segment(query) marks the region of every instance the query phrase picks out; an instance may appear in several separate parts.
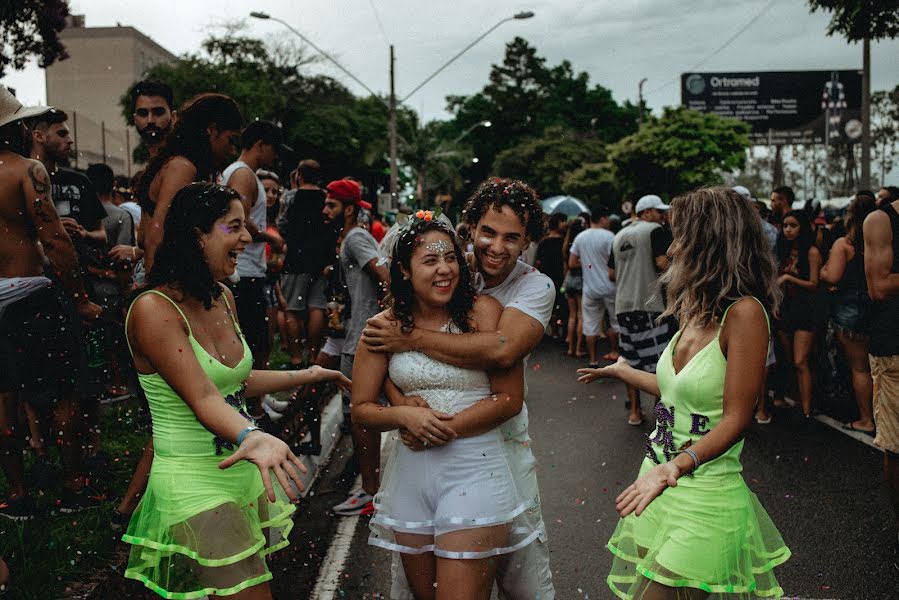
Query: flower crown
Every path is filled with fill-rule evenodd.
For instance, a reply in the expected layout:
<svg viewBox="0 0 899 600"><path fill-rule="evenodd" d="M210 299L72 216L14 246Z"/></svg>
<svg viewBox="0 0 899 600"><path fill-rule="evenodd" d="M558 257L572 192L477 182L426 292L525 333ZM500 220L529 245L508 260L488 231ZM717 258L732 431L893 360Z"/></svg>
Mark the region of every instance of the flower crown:
<svg viewBox="0 0 899 600"><path fill-rule="evenodd" d="M401 234L427 223L438 221L442 213L442 209L438 207L436 210L419 210L410 215L401 214L397 215L397 222L400 226Z"/></svg>

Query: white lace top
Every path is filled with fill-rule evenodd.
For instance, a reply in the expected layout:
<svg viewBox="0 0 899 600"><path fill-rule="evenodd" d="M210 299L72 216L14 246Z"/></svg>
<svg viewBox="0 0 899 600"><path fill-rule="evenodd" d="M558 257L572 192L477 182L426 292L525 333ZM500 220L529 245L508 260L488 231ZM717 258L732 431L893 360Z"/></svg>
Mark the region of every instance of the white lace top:
<svg viewBox="0 0 899 600"><path fill-rule="evenodd" d="M388 367L390 379L407 395L416 395L422 397L432 409L450 414L455 414L473 405L485 397L491 394L488 376L485 371L460 368L434 359L420 352L411 351L392 355ZM444 326L443 330L459 333L455 327Z"/></svg>

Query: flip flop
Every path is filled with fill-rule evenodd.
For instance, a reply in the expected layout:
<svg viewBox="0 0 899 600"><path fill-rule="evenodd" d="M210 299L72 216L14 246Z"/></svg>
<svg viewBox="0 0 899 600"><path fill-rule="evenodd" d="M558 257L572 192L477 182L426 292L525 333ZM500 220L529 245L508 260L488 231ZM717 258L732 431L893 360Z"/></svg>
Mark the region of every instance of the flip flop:
<svg viewBox="0 0 899 600"><path fill-rule="evenodd" d="M641 416L639 420L635 421L628 419L627 423L631 426L637 427L641 426L644 422L645 418Z"/></svg>
<svg viewBox="0 0 899 600"><path fill-rule="evenodd" d="M855 431L867 435L871 437L876 437L876 428L873 430L867 430L854 427L852 422L842 424L842 429L850 431Z"/></svg>
<svg viewBox="0 0 899 600"><path fill-rule="evenodd" d="M773 416L769 415L767 419L759 419L757 415L754 418L755 422L760 425L767 425L772 423Z"/></svg>

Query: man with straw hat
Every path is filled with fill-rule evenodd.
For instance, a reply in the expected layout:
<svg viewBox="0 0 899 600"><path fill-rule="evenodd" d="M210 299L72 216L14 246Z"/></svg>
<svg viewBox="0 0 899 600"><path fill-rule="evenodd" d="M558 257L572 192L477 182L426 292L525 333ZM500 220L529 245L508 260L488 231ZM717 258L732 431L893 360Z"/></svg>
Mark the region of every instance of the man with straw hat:
<svg viewBox="0 0 899 600"><path fill-rule="evenodd" d="M37 410L51 412L54 432L59 432L59 448L64 468L63 489L58 508L62 512L72 512L93 504L81 468L81 447L77 440L79 405L72 383L79 353L78 320L93 321L99 317L101 308L88 300L73 244L60 221L52 199L49 175L40 161L24 158L26 131L21 119L38 117L54 109L47 107L25 107L4 87L0 85L0 227L5 233L0 239L0 362L4 367L0 373L0 465L9 483L9 498L0 502L0 516L16 520L27 520L34 516L34 504L25 487L17 404L20 398ZM44 276L44 257L67 293L72 295L77 317L64 307L50 279Z"/></svg>

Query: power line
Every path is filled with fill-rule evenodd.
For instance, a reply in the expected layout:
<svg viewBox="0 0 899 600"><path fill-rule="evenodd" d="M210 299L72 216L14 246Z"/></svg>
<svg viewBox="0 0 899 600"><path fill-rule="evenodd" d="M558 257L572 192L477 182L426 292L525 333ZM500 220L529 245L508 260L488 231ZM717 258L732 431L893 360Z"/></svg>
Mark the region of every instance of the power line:
<svg viewBox="0 0 899 600"><path fill-rule="evenodd" d="M689 73L694 71L709 61L722 51L738 38L756 22L760 19L763 15L775 2L775 0L769 0L769 2L751 19L738 30L720 46L709 55L693 66L685 71ZM647 95L652 94L668 87L679 80L679 75L664 84L649 91Z"/></svg>
<svg viewBox="0 0 899 600"><path fill-rule="evenodd" d="M369 0L370 5L381 33L388 45L393 45L389 38L387 34L384 26L374 2L374 0Z"/></svg>

